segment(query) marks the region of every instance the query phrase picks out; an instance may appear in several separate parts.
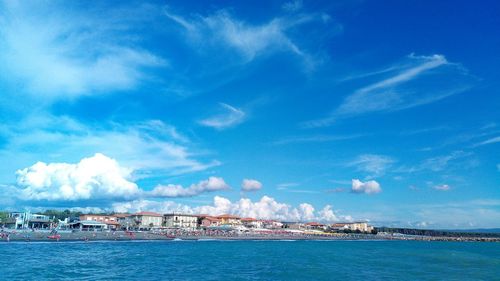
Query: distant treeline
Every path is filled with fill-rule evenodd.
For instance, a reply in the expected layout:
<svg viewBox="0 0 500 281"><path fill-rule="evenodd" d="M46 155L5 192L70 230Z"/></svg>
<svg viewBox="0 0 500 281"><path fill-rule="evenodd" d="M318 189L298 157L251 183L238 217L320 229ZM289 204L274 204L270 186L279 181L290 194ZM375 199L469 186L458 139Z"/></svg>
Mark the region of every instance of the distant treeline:
<svg viewBox="0 0 500 281"><path fill-rule="evenodd" d="M496 233L480 232L482 233L474 232L459 232L455 231L435 230L418 229L402 228L380 227L376 227L377 232L381 232L396 233L409 235L432 236L460 237L500 237L500 233Z"/></svg>

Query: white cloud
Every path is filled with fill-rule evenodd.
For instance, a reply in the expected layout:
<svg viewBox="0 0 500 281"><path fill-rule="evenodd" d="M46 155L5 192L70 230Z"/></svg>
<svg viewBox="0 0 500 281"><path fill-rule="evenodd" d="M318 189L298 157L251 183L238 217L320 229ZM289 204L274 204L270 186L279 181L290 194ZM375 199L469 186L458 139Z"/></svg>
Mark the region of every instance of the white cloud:
<svg viewBox="0 0 500 281"><path fill-rule="evenodd" d="M242 191L257 191L261 189L262 187L262 183L256 180L252 179L244 179L242 182L241 187Z"/></svg>
<svg viewBox="0 0 500 281"><path fill-rule="evenodd" d="M427 169L431 170L435 172L441 171L448 167L451 161L453 161L470 156L473 154L469 152L459 151L453 151L453 152L447 155L434 157L426 159L421 165L419 168L423 169Z"/></svg>
<svg viewBox="0 0 500 281"><path fill-rule="evenodd" d="M354 193L358 193L373 194L380 193L382 190L379 183L373 180L369 181L363 182L357 179L353 179L352 182L352 186L351 191Z"/></svg>
<svg viewBox="0 0 500 281"><path fill-rule="evenodd" d="M443 185L439 185L433 186L433 189L440 191L448 191L452 188L450 186L446 184L441 184Z"/></svg>
<svg viewBox="0 0 500 281"><path fill-rule="evenodd" d="M302 125L306 128L328 126L338 119L369 113L401 110L431 103L438 101L450 96L467 90L470 86L470 78L461 66L457 64L448 62L444 55L436 54L429 56L416 56L412 54L407 57L408 62L403 64L398 64L380 72L375 72L375 75L391 76L385 77L377 82L361 88L348 95L340 105L326 118L304 122Z"/></svg>
<svg viewBox="0 0 500 281"><path fill-rule="evenodd" d="M132 171L120 166L116 161L101 154L95 154L94 156L82 159L79 163L75 164L61 163L52 163L48 164L39 162L30 167L17 171L17 184L22 188L19 197L23 200L67 200L71 201L104 198L128 198L139 195L140 191L136 184L130 181Z"/></svg>
<svg viewBox="0 0 500 281"><path fill-rule="evenodd" d="M198 195L207 192L211 192L229 189L230 187L225 182L223 178L217 177L210 177L206 180L203 180L196 184L194 184L187 188L185 188L180 185L174 185L170 184L165 186L166 185L161 185L157 186L151 191L150 195L154 197L190 197Z"/></svg>
<svg viewBox="0 0 500 281"><path fill-rule="evenodd" d="M151 174L176 175L205 170L220 164L217 160L199 160L208 156L206 151L198 152L188 138L177 131L174 127L157 120L153 120L137 123L126 124L112 123L100 123L98 127L91 127L78 122L71 118L37 115L17 123L6 128L5 137L6 142L0 150L0 157L6 161L10 161L12 165L0 167L0 178L6 178L5 183L14 172L10 167L25 167L41 159L46 162L55 162L76 161L84 157L99 152L118 160L122 164L135 170L134 177L142 177Z"/></svg>
<svg viewBox="0 0 500 281"><path fill-rule="evenodd" d="M164 60L145 50L137 48L130 35L123 35L118 28L135 24L110 15L115 11L105 11L110 14L97 16L91 13L78 14L68 7L60 7L56 3L13 1L3 1L0 5L0 22L0 39L2 43L0 49L0 58L2 73L16 81L23 81L15 85L24 85L32 95L43 95L44 101L48 99L111 92L109 91L131 89L147 77L146 68L166 65Z"/></svg>
<svg viewBox="0 0 500 281"><path fill-rule="evenodd" d="M230 105L224 103L220 103L220 105L224 111L223 113L200 121L199 122L201 125L214 128L220 130L226 129L234 126L244 121L246 114L240 109L234 107Z"/></svg>
<svg viewBox="0 0 500 281"><path fill-rule="evenodd" d="M249 62L263 54L275 51L288 51L309 61L310 57L298 47L294 41L286 34L287 31L299 25L318 19L318 17L307 15L303 15L284 18L275 18L263 24L255 25L234 18L228 11L220 10L211 15L207 16L195 15L188 19L174 13L169 9L165 9L165 15L173 21L183 27L186 32L187 37L194 43L197 48L201 46L205 47L212 46L227 48L235 51L240 55L244 62Z"/></svg>
<svg viewBox="0 0 500 281"><path fill-rule="evenodd" d="M318 212L318 216L324 221L339 221L339 219L338 217L333 210L331 205L326 205L323 209ZM346 220L351 220L349 219L348 219ZM345 217L344 219L346 219Z"/></svg>
<svg viewBox="0 0 500 281"><path fill-rule="evenodd" d="M429 158L426 159L419 164L409 167L400 167L394 170L397 172L409 173L413 173L428 170L435 172L439 172L458 165L462 167L467 166L474 166L478 164L474 161L464 162L463 160L468 158L474 154L471 152L465 152L460 150L458 151L454 151L446 155L442 155Z"/></svg>
<svg viewBox="0 0 500 281"><path fill-rule="evenodd" d="M138 200L130 202L124 202L114 203L112 208L118 212L134 212L144 210L156 211L161 213L178 212L194 214L200 214L219 215L228 213L244 217L252 217L262 219L275 219L285 221L304 221L315 220L327 222L342 220L351 220L350 216L340 216L335 213L330 205L328 205L318 212L315 209L311 204L303 203L296 207L283 203L278 202L274 199L265 195L258 201L253 202L245 197L232 203L229 199L215 195L212 205L208 205L193 207L178 204L171 201Z"/></svg>
<svg viewBox="0 0 500 281"><path fill-rule="evenodd" d="M362 171L364 172L371 173L370 177L377 177L383 175L386 171L395 161L395 160L388 156L371 154L365 154L359 156L354 160L347 164L347 166L352 167L356 167L358 171Z"/></svg>
<svg viewBox="0 0 500 281"><path fill-rule="evenodd" d="M474 146L480 146L490 144L496 143L500 142L500 136L496 136L498 137L491 138L482 142L479 143Z"/></svg>

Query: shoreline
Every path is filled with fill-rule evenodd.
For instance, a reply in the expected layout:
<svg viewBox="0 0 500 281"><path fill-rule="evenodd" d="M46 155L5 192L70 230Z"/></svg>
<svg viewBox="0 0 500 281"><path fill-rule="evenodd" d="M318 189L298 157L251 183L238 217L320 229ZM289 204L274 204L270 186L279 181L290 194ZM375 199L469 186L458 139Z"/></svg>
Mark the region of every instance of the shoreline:
<svg viewBox="0 0 500 281"><path fill-rule="evenodd" d="M268 235L256 234L208 235L167 235L159 233L145 232L127 232L123 231L109 232L58 232L58 238L49 238L50 233L43 231L18 231L14 232L4 232L0 239L0 243L17 242L85 242L108 241L211 241L298 241L302 240L307 241L436 241L459 242L500 242L500 238L494 237L454 237L432 236L410 236L412 235L401 236L360 234L341 234L335 235L313 234L272 234Z"/></svg>

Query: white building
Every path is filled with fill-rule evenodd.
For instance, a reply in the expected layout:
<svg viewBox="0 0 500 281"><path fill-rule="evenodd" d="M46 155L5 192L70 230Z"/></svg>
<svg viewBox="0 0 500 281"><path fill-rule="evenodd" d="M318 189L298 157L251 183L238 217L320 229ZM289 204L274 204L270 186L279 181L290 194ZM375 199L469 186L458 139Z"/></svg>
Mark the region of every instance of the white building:
<svg viewBox="0 0 500 281"><path fill-rule="evenodd" d="M37 228L50 228L51 224L51 219L49 216L38 214L33 214L30 212L13 212L9 214L9 224L12 224L14 229Z"/></svg>
<svg viewBox="0 0 500 281"><path fill-rule="evenodd" d="M194 230L198 227L198 217L194 215L184 214L176 214L172 213L174 214L167 214L163 215L163 225L168 228L178 228Z"/></svg>
<svg viewBox="0 0 500 281"><path fill-rule="evenodd" d="M131 219L134 223L134 228L143 229L148 229L161 227L163 222L163 216L160 214L152 212L140 212L134 214L130 216Z"/></svg>
<svg viewBox="0 0 500 281"><path fill-rule="evenodd" d="M362 232L370 232L373 230L373 226L369 226L367 222L351 222L349 223L336 223L331 225L331 228L337 230L345 230L356 231L358 230Z"/></svg>

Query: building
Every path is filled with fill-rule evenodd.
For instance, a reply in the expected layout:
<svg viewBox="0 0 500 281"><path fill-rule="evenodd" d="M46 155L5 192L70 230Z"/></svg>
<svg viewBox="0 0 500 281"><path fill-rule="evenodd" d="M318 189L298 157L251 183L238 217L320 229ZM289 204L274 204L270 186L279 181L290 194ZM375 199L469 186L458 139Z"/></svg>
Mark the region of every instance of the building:
<svg viewBox="0 0 500 281"><path fill-rule="evenodd" d="M198 227L198 216L186 214L177 214L171 213L173 214L164 214L163 217L163 226L164 226L168 228L178 228L194 230Z"/></svg>
<svg viewBox="0 0 500 281"><path fill-rule="evenodd" d="M241 218L241 220L240 220L243 225L244 226L248 228L263 228L263 224L264 225L262 220L258 220L254 218Z"/></svg>
<svg viewBox="0 0 500 281"><path fill-rule="evenodd" d="M283 228L295 230L302 230L306 229L306 227L304 223L298 222L283 222Z"/></svg>
<svg viewBox="0 0 500 281"><path fill-rule="evenodd" d="M43 229L48 229L52 227L52 222L50 217L45 215L37 214L33 214L30 212L13 212L9 214L7 220L3 223L7 228L20 229L32 228Z"/></svg>
<svg viewBox="0 0 500 281"><path fill-rule="evenodd" d="M270 229L278 229L283 228L283 223L275 220L263 220L262 223L263 228Z"/></svg>
<svg viewBox="0 0 500 281"><path fill-rule="evenodd" d="M326 225L316 222L307 222L309 223L305 223L305 228L309 230L324 230L328 227Z"/></svg>
<svg viewBox="0 0 500 281"><path fill-rule="evenodd" d="M107 229L115 230L119 228L120 224L117 217L113 215L103 215L89 214L85 214L79 216L80 221L93 221L105 223L107 225Z"/></svg>
<svg viewBox="0 0 500 281"><path fill-rule="evenodd" d="M241 226L242 224L241 219L240 217L228 214L224 214L224 215L217 216L216 218L220 219L220 225L226 225L234 227L235 226Z"/></svg>
<svg viewBox="0 0 500 281"><path fill-rule="evenodd" d="M102 222L94 221L80 220L82 221L78 221L71 223L69 223L69 227L70 229L74 229L82 231L102 231L107 229L107 224L106 224Z"/></svg>
<svg viewBox="0 0 500 281"><path fill-rule="evenodd" d="M370 232L374 229L373 226L369 226L367 222L350 222L348 223L337 223L333 224L330 226L333 230L344 231L344 230L353 231Z"/></svg>
<svg viewBox="0 0 500 281"><path fill-rule="evenodd" d="M157 213L151 212L140 212L131 215L131 219L134 223L133 227L137 229L145 229L158 228L162 226L163 220L163 215Z"/></svg>
<svg viewBox="0 0 500 281"><path fill-rule="evenodd" d="M210 227L217 227L221 225L221 222L222 220L218 218L209 216L208 216L201 218L201 226L205 228Z"/></svg>
<svg viewBox="0 0 500 281"><path fill-rule="evenodd" d="M134 227L135 226L135 222L132 218L132 215L126 213L122 214L118 213L120 214L114 214L114 215L117 219L118 224L119 222L119 228L124 230L128 230Z"/></svg>

